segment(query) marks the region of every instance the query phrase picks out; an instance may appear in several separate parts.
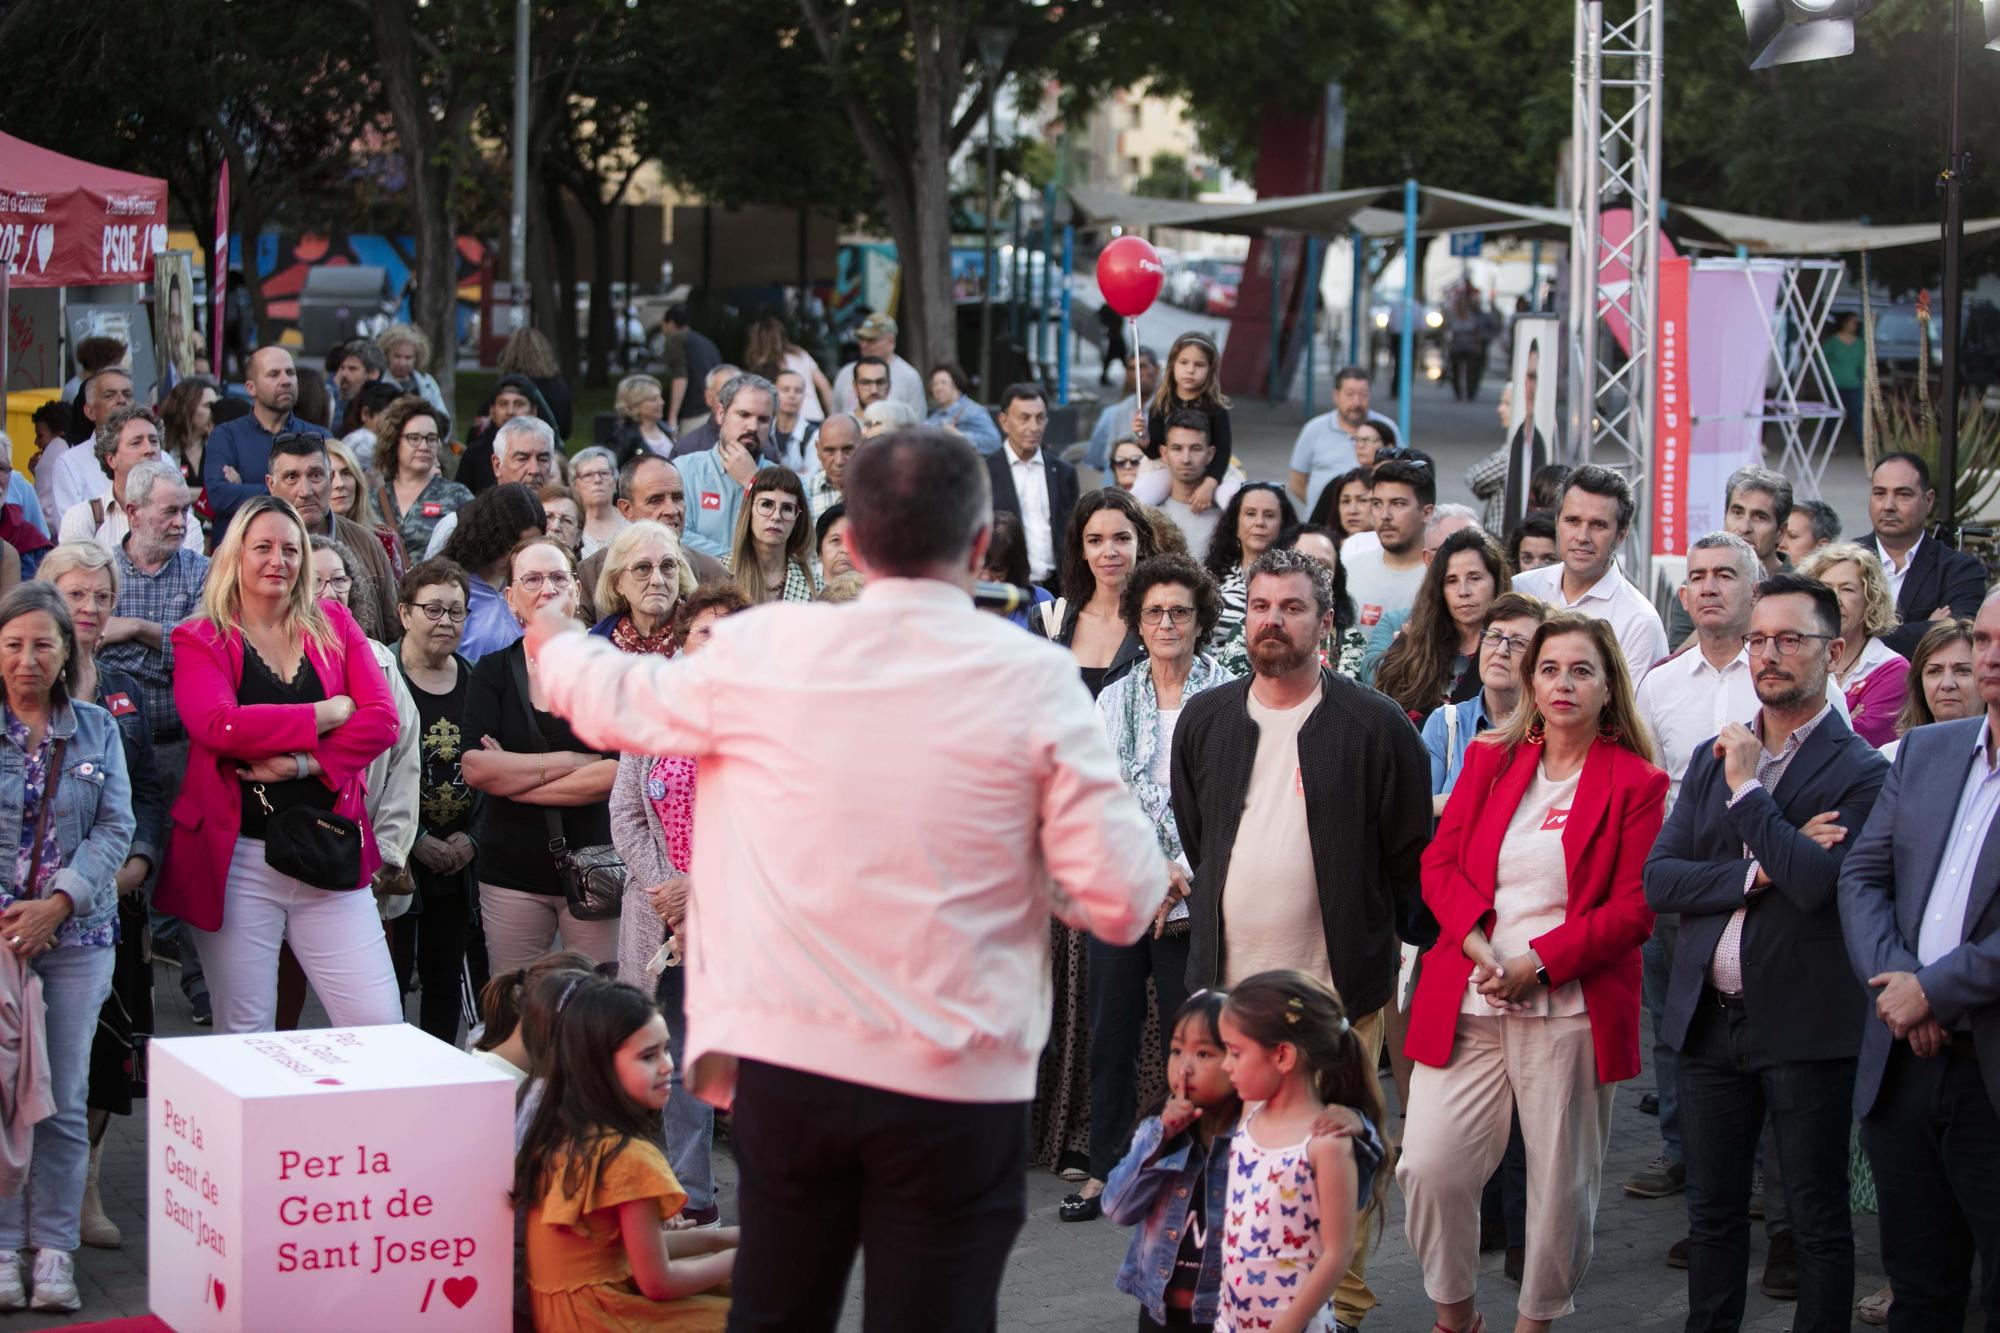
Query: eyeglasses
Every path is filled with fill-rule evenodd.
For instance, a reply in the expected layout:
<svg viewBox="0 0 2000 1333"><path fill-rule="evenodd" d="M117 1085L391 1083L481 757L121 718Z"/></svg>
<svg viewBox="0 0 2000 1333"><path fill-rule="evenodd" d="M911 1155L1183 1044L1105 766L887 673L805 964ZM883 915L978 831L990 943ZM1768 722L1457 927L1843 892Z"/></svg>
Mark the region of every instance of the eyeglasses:
<svg viewBox="0 0 2000 1333"><path fill-rule="evenodd" d="M862 387L881 389L887 388L889 384L888 379L878 379L872 378L866 379L856 378L855 383L857 388Z"/></svg>
<svg viewBox="0 0 2000 1333"><path fill-rule="evenodd" d="M1147 607L1140 611L1140 622L1149 627L1156 627L1166 621L1177 627L1184 627L1191 623L1195 616L1195 608L1185 606Z"/></svg>
<svg viewBox="0 0 2000 1333"><path fill-rule="evenodd" d="M1530 645L1528 637L1508 635L1499 631L1489 629L1480 636L1480 644L1500 655L1518 655L1526 652Z"/></svg>
<svg viewBox="0 0 2000 1333"><path fill-rule="evenodd" d="M421 612L431 623L437 623L447 618L454 624L464 623L468 614L468 608L461 606L451 606L437 602L427 603L404 603L404 605Z"/></svg>
<svg viewBox="0 0 2000 1333"><path fill-rule="evenodd" d="M315 576L314 587L316 595L330 591L344 595L352 587L352 579L344 574L328 578Z"/></svg>
<svg viewBox="0 0 2000 1333"><path fill-rule="evenodd" d="M680 567L677 561L666 560L656 564L650 561L637 561L627 566L624 572L644 584L649 584L657 574L671 584L677 579Z"/></svg>
<svg viewBox="0 0 2000 1333"><path fill-rule="evenodd" d="M557 591L568 588L574 581L571 574L564 572L541 573L535 572L515 578L514 582L524 589L532 593L537 593L546 588Z"/></svg>
<svg viewBox="0 0 2000 1333"><path fill-rule="evenodd" d="M1761 655L1767 646L1774 647L1780 657L1795 656L1804 649L1808 641L1831 641L1835 636L1820 634L1806 634L1791 632L1785 632L1775 635L1751 634L1745 640L1746 647L1752 658Z"/></svg>
<svg viewBox="0 0 2000 1333"><path fill-rule="evenodd" d="M410 445L434 448L438 447L442 441L442 437L437 433L406 433L401 436L403 442Z"/></svg>
<svg viewBox="0 0 2000 1333"><path fill-rule="evenodd" d="M612 479L613 473L609 468L594 468L589 470L579 470L573 473L576 482L586 482L607 481Z"/></svg>
<svg viewBox="0 0 2000 1333"><path fill-rule="evenodd" d="M779 501L766 497L756 501L753 507L755 512L761 517L777 517L787 519L796 518L800 511L800 507L795 502Z"/></svg>

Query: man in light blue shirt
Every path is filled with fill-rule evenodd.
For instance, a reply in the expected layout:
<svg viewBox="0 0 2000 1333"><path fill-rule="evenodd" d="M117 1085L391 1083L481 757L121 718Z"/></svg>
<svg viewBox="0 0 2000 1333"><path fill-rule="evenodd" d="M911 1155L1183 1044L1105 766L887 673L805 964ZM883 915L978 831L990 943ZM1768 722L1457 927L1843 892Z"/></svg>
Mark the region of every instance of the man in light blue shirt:
<svg viewBox="0 0 2000 1333"><path fill-rule="evenodd" d="M720 432L715 446L676 459L686 490L687 516L681 539L691 548L725 561L729 557L742 501L759 467L759 459L775 416L776 388L761 376L745 373L729 380L719 392Z"/></svg>
<svg viewBox="0 0 2000 1333"><path fill-rule="evenodd" d="M1851 964L1874 996L1856 1069L1854 1107L1877 1185L1885 1267L1895 1297L1895 1314L1911 1328L1964 1327L1973 1256L1979 1258L1985 1324L2000 1317L2000 1219L1986 1203L2000 1187L2000 993L2000 842L1992 837L2000 795L2000 594L1986 595L1974 628L1975 679L1986 711L1976 717L1915 728L1903 737L1889 779L1843 866L1838 888L1842 933Z"/></svg>

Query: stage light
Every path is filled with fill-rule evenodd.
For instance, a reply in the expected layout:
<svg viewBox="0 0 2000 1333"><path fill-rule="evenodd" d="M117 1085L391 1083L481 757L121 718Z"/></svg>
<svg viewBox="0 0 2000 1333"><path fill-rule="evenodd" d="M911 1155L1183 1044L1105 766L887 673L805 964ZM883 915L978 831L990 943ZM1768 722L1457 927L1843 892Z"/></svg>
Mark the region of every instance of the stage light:
<svg viewBox="0 0 2000 1333"><path fill-rule="evenodd" d="M1872 9L1874 0L1737 0L1749 41L1752 69L1850 55L1854 49L1854 20ZM1995 8L1995 0L1986 0L1989 13Z"/></svg>
<svg viewBox="0 0 2000 1333"><path fill-rule="evenodd" d="M1985 45L1988 49L2000 51L2000 0L1984 0L1983 6L1986 38Z"/></svg>

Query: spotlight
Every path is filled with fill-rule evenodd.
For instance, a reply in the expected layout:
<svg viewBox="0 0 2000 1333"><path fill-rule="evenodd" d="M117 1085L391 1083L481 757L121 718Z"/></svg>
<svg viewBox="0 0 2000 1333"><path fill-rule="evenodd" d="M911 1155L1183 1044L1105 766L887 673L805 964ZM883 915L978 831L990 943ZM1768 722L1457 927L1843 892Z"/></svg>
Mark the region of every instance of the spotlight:
<svg viewBox="0 0 2000 1333"><path fill-rule="evenodd" d="M1986 37L1985 46L1989 49L2000 51L2000 0L1984 0L1983 4L1985 33Z"/></svg>
<svg viewBox="0 0 2000 1333"><path fill-rule="evenodd" d="M1850 55L1854 49L1854 20L1872 10L1874 0L1737 0L1748 36L1752 69ZM1996 0L1986 0L1989 17L1996 8Z"/></svg>

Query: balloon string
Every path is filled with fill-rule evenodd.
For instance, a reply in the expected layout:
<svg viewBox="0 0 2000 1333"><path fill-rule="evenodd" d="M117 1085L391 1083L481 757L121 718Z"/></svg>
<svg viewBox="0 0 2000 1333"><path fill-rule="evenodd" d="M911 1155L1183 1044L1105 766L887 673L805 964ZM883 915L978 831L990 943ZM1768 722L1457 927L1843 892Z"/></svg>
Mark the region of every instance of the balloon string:
<svg viewBox="0 0 2000 1333"><path fill-rule="evenodd" d="M1136 316L1129 316L1128 321L1129 330L1128 345L1129 364L1135 388L1135 417L1144 427L1143 412L1143 386L1139 370L1143 360L1139 354L1139 338ZM1148 428L1145 438L1136 441L1144 453L1149 442L1150 432Z"/></svg>

